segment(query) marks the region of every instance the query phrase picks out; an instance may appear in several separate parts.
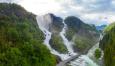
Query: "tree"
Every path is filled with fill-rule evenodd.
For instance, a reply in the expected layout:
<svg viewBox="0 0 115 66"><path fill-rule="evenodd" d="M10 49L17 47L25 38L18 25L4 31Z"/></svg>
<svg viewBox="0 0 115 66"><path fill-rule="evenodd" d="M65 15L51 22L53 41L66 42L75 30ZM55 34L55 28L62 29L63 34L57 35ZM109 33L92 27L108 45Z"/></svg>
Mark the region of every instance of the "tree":
<svg viewBox="0 0 115 66"><path fill-rule="evenodd" d="M96 49L95 51L95 55L94 53L96 59L99 59L101 57L101 53L100 49Z"/></svg>

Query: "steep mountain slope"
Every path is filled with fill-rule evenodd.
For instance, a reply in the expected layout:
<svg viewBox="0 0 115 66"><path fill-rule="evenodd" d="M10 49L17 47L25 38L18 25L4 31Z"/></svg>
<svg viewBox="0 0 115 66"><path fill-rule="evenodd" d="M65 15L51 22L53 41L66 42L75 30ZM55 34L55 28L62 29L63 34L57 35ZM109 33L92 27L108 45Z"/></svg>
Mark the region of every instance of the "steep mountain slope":
<svg viewBox="0 0 115 66"><path fill-rule="evenodd" d="M103 38L100 42L100 47L103 49L104 53L104 62L105 66L115 66L115 23L113 23L107 27L106 28L104 32L105 32L105 34Z"/></svg>
<svg viewBox="0 0 115 66"><path fill-rule="evenodd" d="M67 49L63 43L63 41L60 35L59 35L62 30L62 29L64 26L62 22L64 20L62 18L58 17L53 14L50 13L42 16L43 18L43 24L46 29L50 32L52 33L51 38L49 42L52 48L54 49L60 53L66 53L67 51Z"/></svg>
<svg viewBox="0 0 115 66"><path fill-rule="evenodd" d="M85 23L78 18L73 16L71 16L67 17L64 21L67 25L67 28L64 28L66 30L66 31L65 35L68 40L72 42L71 46L73 43L73 48L75 52L84 52L84 51L89 49L90 48L95 44L98 42L99 36L99 32L97 31L95 26L94 25L90 25ZM64 40L63 42L61 35L60 37L60 32L61 32L63 27L64 27L63 20L62 18L58 17L53 14L45 14L47 15L43 15L44 24L43 22L44 26L45 24L46 29L48 29L52 34L51 38L49 42L52 48L59 52L60 53L66 53L68 52L67 48L64 44Z"/></svg>
<svg viewBox="0 0 115 66"><path fill-rule="evenodd" d="M57 33L61 32L61 31L64 26L62 22L64 20L60 17L58 17L53 14L49 13L50 14L46 14L50 16L51 20L52 23L50 24L49 31L53 33Z"/></svg>
<svg viewBox="0 0 115 66"><path fill-rule="evenodd" d="M73 42L74 42L74 43L73 47L75 52L84 52L90 48L92 46L97 43L97 42L99 38L99 34L94 25L91 25L83 23L84 22L79 19L79 18L72 16L67 17L65 20L64 20L67 25L68 29L66 31L66 36L68 39L69 40Z"/></svg>
<svg viewBox="0 0 115 66"><path fill-rule="evenodd" d="M31 13L28 12L18 5L14 4L12 4L0 3L0 66L54 66L56 65L56 61L55 58L50 52L47 48L47 47L43 45L44 36L40 29L39 28L36 21L36 16Z"/></svg>

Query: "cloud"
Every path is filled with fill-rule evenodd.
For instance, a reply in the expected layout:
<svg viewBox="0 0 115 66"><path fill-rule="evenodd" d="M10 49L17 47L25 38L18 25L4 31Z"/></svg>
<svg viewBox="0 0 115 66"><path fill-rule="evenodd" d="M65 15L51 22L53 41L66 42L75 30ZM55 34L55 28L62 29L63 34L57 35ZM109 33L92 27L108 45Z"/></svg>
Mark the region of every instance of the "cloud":
<svg viewBox="0 0 115 66"><path fill-rule="evenodd" d="M38 15L40 15L45 14L50 12L51 13L55 13L60 12L58 11L62 9L60 4L56 2L54 1L56 0L28 0L30 1L26 0L24 0L19 3L21 5L29 11L30 11Z"/></svg>
<svg viewBox="0 0 115 66"><path fill-rule="evenodd" d="M64 3L66 4L62 7L66 8L64 9L66 12L66 14L70 15L74 15L79 17L80 18L85 22L95 24L97 25L102 24L109 24L115 21L115 16L114 18L115 14L114 12L115 10L115 0L89 0L91 1L85 0L70 0L73 1L68 4L69 3ZM106 16L107 19L105 19Z"/></svg>
<svg viewBox="0 0 115 66"><path fill-rule="evenodd" d="M1 3L17 3L21 1L22 0L0 0Z"/></svg>
<svg viewBox="0 0 115 66"><path fill-rule="evenodd" d="M95 25L105 24L109 24L114 21L115 21L114 17L115 15L114 10L115 12L115 0L89 0L91 1L87 0L0 0L0 2L2 1L13 2L17 3L23 6L25 9L38 15L40 15L48 13L53 13L57 15L58 16L66 17L68 16L72 16L70 15L78 17L84 21L84 22L88 23L97 24ZM105 19L106 18L108 19Z"/></svg>

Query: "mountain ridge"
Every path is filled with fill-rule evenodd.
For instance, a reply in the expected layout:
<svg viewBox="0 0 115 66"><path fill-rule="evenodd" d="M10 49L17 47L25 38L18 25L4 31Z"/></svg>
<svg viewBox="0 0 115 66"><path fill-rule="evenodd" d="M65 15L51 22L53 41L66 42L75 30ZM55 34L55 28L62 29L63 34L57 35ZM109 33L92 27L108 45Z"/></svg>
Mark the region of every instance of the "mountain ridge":
<svg viewBox="0 0 115 66"><path fill-rule="evenodd" d="M66 31L66 36L68 39L69 40L74 42L74 46L72 47L74 47L74 51L79 52L83 52L89 48L93 45L97 43L95 42L98 42L99 35L98 31L97 31L95 26L92 26L83 22L83 21L78 18L74 16L70 16L68 17L64 20L68 27L67 31L66 29L67 33Z"/></svg>

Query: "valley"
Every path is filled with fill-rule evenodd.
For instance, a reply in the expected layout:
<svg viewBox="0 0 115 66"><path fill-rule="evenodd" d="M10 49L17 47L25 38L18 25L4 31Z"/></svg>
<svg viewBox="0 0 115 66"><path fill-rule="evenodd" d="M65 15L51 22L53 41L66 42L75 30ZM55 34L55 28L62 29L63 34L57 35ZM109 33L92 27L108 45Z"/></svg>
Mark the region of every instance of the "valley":
<svg viewBox="0 0 115 66"><path fill-rule="evenodd" d="M77 60L79 60L79 57L84 57L84 59L82 59L84 63L83 64L85 64L85 62L88 62L89 64L91 63L92 65L99 66L95 64L97 63L93 63L95 62L91 59L89 57L91 53L94 54L95 50L95 49L99 48L99 42L98 44L99 39L97 42L96 40L97 44L93 44L94 46L95 47L90 49L89 47L90 50L86 50L83 52L79 52L81 51L77 52L76 50L76 53L73 46L74 44L73 39L75 38L74 34L77 33L73 30L74 31L72 37L71 35L71 40L68 40L68 38L66 38L66 31L69 30L71 29L69 28L67 27L69 24L68 25L66 25L64 21L61 21L63 25L63 27L52 26L54 27L53 29L51 26L53 23L54 17L56 20L56 16L55 15L51 14L45 14L47 15L39 16L36 18L39 26L40 28L43 32L46 37L45 41L44 39L44 44L48 47L51 53L55 55L60 57L62 61L57 64L57 66L65 66L69 63L71 63L69 64L73 66L75 65L73 60L75 60L76 62L76 58L78 58ZM85 28L83 27L81 30L86 29L86 31L89 30L93 31L93 29ZM61 48L64 48L67 50L64 52L62 52L60 53ZM98 33L99 35L98 31L96 35L95 33L97 32L94 32L94 37L95 35L98 39ZM50 44L51 42L49 41L53 41L54 46L53 46ZM84 24L83 22L83 24L88 26L86 27L92 27L87 25L89 24ZM57 37L60 36L59 38L60 39L55 39L57 35ZM60 48L57 48L57 51L55 46L59 46ZM62 29L59 31L57 31L60 27ZM77 38L79 38L79 40L83 40L78 37L76 36L77 37L76 39L77 41ZM80 30L79 29L77 27L75 28L74 29ZM53 36L54 34L54 38L50 36ZM76 23L76 25L74 24L76 27L77 25ZM86 65L83 65L81 66L85 66ZM74 21L77 22L77 21L78 20ZM51 27L52 29L52 30L50 29ZM75 63L79 64L77 62ZM82 26L82 21L81 24ZM80 28L82 27L81 25ZM56 28L57 28L57 30L55 29ZM84 34L83 35L87 35L85 34ZM53 15L53 17L51 16ZM75 17L74 19L76 19ZM71 24L70 22L70 26ZM72 29L73 29L72 27L71 30ZM84 37L86 36L82 36ZM86 41L88 41L87 39ZM88 48L87 46L86 48ZM63 50L65 49L61 49ZM93 34L92 35L93 37ZM59 40L59 43L58 41ZM94 51L91 51L92 50ZM87 55L84 55L85 54Z"/></svg>
<svg viewBox="0 0 115 66"><path fill-rule="evenodd" d="M13 3L0 3L0 66L115 66L115 52L114 54L115 48L115 24L114 22L110 24L106 25L105 24L99 25L98 25L87 23L87 20L85 20L81 19L81 17L73 15L69 15L65 17L60 16L55 14L56 13L47 13L40 15L25 10L25 8L17 4Z"/></svg>

